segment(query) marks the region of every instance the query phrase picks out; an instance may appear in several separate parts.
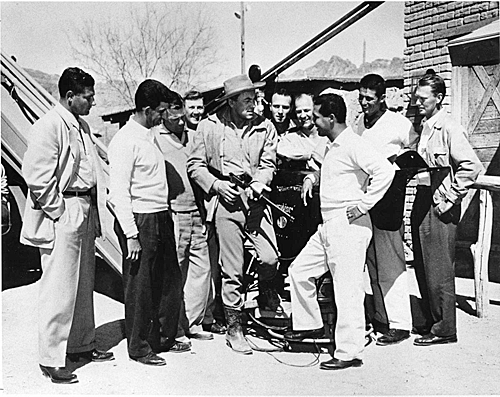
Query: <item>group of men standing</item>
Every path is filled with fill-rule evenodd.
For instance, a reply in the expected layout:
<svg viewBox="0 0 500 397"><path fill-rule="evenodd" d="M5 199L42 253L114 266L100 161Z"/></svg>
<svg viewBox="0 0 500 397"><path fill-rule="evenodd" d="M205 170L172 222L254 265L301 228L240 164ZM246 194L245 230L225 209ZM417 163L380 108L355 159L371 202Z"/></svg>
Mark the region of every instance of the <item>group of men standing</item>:
<svg viewBox="0 0 500 397"><path fill-rule="evenodd" d="M190 351L190 339L213 339L212 332L225 332L227 345L237 353L252 354L242 326L245 243L251 241L256 257L260 292L270 308L280 304L274 286L279 256L270 209L260 197L268 194L279 161L302 161L312 173L304 179L302 196L306 206L314 185L319 185L322 223L289 268L293 327L283 337L294 341L323 336L323 325L313 282L329 270L332 274L337 310L334 358L320 365L323 370L361 366L364 346L365 323L363 269L367 262L374 299L374 315L370 320L381 332L377 345L395 344L409 337L412 326L424 335L413 342L417 346L457 341L454 311L454 232L460 216L460 201L482 168L459 125L450 120L442 106L445 93L444 80L432 74L421 79L416 95L424 120L422 133L416 135L409 120L388 110L385 104L385 81L376 74L361 79L359 99L363 113L354 127L346 126L346 106L341 96L334 94L312 95L302 94L293 99L286 91L275 92L270 101L271 121L255 111L256 90L265 85L242 75L226 80L219 110L201 121L204 109L201 93L189 92L184 99L161 83L150 79L139 84L135 96L135 113L109 144L109 191L107 199L115 217L114 229L121 247L125 310L125 327L129 358L145 365L162 366L166 361L156 353ZM112 360L113 354L96 350L92 294L95 274L94 239L101 234L106 196L102 168L88 126L80 116L87 115L94 103L94 79L77 67L65 70L59 81L60 103L32 126L22 172L29 188L21 241L40 248L43 274L40 283L39 339L41 372L56 383L75 383L78 377L65 368L65 359ZM412 216L416 270L424 305L417 324L410 307L401 230L387 231L372 224L370 211L384 195L395 176L394 158L406 148L416 148L430 166L449 166L450 172L438 181L431 173L422 175ZM227 330L213 322L214 282L221 275L221 293ZM244 184L234 184L234 175ZM293 106L296 120L290 118Z"/></svg>
<svg viewBox="0 0 500 397"><path fill-rule="evenodd" d="M362 366L365 324L363 269L366 262L370 278L373 298L370 322L381 335L375 343L382 346L393 345L410 337L410 331L421 335L412 342L418 347L457 342L455 307L454 261L456 228L460 219L460 202L481 171L482 165L467 140L466 131L448 115L442 105L446 92L445 81L431 70L419 82L415 95L422 121L420 134L415 134L411 123L402 116L388 111L385 101L385 82L380 76L371 74L360 80L359 102L363 111L353 127L345 125L346 108L343 100L336 94L321 95L314 99L314 121L320 135L328 137L329 141L323 154L321 169L305 177L302 194L305 206L312 195L312 186L319 183L322 218L323 222L289 268L292 308L293 329L285 334L285 338L294 341L321 337L324 331L320 308L317 301L314 281L327 271L331 271L337 311L334 358L319 365L323 370L335 370ZM391 165L405 148L416 149L429 167L439 168L440 172L433 173L428 170L417 175L417 192L411 216L414 265L421 296L419 304L411 308L401 227L397 230L378 224L375 205L381 200L393 181L396 167Z"/></svg>

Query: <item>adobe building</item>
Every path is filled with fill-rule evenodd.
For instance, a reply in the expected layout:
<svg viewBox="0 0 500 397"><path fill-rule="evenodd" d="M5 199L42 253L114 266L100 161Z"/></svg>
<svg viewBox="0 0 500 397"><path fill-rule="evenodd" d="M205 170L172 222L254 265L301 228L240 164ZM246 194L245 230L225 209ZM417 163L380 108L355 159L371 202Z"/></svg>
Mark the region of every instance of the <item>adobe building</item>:
<svg viewBox="0 0 500 397"><path fill-rule="evenodd" d="M444 1L406 1L404 14L406 47L404 53L404 91L407 104L407 115L418 129L419 122L412 94L419 79L430 67L446 80L447 93L444 104L447 109L467 130L470 142L485 167L486 175L500 176L500 112L499 19L499 2L482 1L472 2ZM478 206L476 197L470 205L459 230L459 246L468 247L477 240ZM493 222L492 253L500 251L500 193L493 193ZM411 239L408 219L404 234L407 240ZM413 200L410 186L407 198L407 210Z"/></svg>

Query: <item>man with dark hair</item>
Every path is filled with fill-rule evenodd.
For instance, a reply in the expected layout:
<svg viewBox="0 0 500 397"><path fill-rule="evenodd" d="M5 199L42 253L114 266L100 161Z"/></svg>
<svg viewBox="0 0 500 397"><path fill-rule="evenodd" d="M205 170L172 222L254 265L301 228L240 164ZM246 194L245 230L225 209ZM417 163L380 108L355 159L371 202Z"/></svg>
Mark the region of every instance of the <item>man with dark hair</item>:
<svg viewBox="0 0 500 397"><path fill-rule="evenodd" d="M39 283L39 309L38 314L39 350L39 362L42 373L56 383L78 383L77 376L65 368L66 355L72 360L77 360L81 357L93 361L106 361L114 359L113 354L96 350L93 299L95 272L95 238L101 236L101 218L105 209L104 176L88 124L80 116L87 116L94 103L94 79L80 68L67 68L59 79L60 102L32 126L28 138L28 147L24 157L22 169L23 176L29 189L21 234L21 243L39 248L43 273Z"/></svg>
<svg viewBox="0 0 500 397"><path fill-rule="evenodd" d="M376 218L372 216L373 230L373 236L367 254L367 266L370 277L373 300L373 307L369 308L370 319L376 331L383 334L377 340L377 345L385 346L401 342L409 337L412 324L405 256L403 242L404 226L395 231L379 228L376 223ZM417 137L409 120L400 114L389 111L385 102L386 94L386 84L384 79L376 74L369 74L361 78L359 92L359 101L362 111L353 128L356 133L369 141L381 154L392 162L405 148L409 148Z"/></svg>
<svg viewBox="0 0 500 397"><path fill-rule="evenodd" d="M326 137L319 135L313 121L313 96L310 94L302 93L295 97L295 110L297 117L297 128L292 129L279 140L277 151L278 156L287 160L306 162L306 167L309 169L317 170L322 161L321 157L316 154L322 152L328 140Z"/></svg>
<svg viewBox="0 0 500 397"><path fill-rule="evenodd" d="M191 90L184 97L184 111L185 115L184 117L186 124L187 128L194 131L197 127L202 118L205 109L202 95L199 91Z"/></svg>
<svg viewBox="0 0 500 397"><path fill-rule="evenodd" d="M258 197L270 190L269 186L276 170L276 130L270 121L255 114L255 90L265 83L254 83L245 75L239 75L224 82L224 95L219 101L228 101L220 111L201 122L194 137L187 165L188 174L203 190L210 199L207 210L207 221L214 222L219 242L223 278L222 289L227 325L226 342L236 353L251 354L252 350L242 332L241 315L243 305L244 245L246 238L250 238L255 248L258 259L259 285L268 298L268 305L272 299L279 299L270 284L276 273L278 255L270 210ZM251 187L243 189L230 181L230 174L237 175Z"/></svg>
<svg viewBox="0 0 500 397"><path fill-rule="evenodd" d="M270 104L271 120L274 125L276 129L278 134L278 138L288 133L288 131L296 126L295 122L290 118L292 111L292 97L285 88L281 88L272 95Z"/></svg>
<svg viewBox="0 0 500 397"><path fill-rule="evenodd" d="M110 143L108 153L110 167L109 184L109 201L116 217L115 228L122 252L122 265L125 305L125 325L129 357L133 360L146 365L158 366L166 364L165 360L154 352L163 351L188 351L191 347L175 340L177 330L182 294L182 280L177 258L172 220L168 210L168 189L165 164L157 136L151 128L161 123L162 116L175 95L159 81L149 79L140 84L135 95L136 111L127 124L118 131Z"/></svg>
<svg viewBox="0 0 500 397"><path fill-rule="evenodd" d="M305 204L312 195L313 184L319 183L322 220L317 231L289 267L291 294L293 330L286 333L285 338L292 341L298 341L311 337L321 337L324 331L322 318L318 302L315 281L329 270L332 276L337 316L335 331L335 346L334 359L321 363L320 369L334 370L361 366L365 340L364 336L365 330L364 301L365 295L363 273L367 248L372 235L370 218L368 212L382 197L391 183L394 173L391 164L366 141L346 126L346 107L342 98L335 94L324 94L314 100L313 119L320 135L329 138L321 170L307 176L304 180L302 196Z"/></svg>
<svg viewBox="0 0 500 397"><path fill-rule="evenodd" d="M455 284L455 246L456 230L461 214L461 201L482 170L482 165L467 139L466 130L448 115L442 104L446 94L446 87L443 79L432 71L419 81L416 92L416 97L420 115L424 117L417 151L431 167L449 167L447 174L437 173L426 173L417 175L417 191L411 215L412 237L414 253L414 265L418 283L422 298L421 306L412 307L415 329L423 336L413 340L416 346L457 343Z"/></svg>
<svg viewBox="0 0 500 397"><path fill-rule="evenodd" d="M174 225L178 261L182 273L183 295L177 337L178 341L189 343L191 342L186 338L204 340L214 339L210 332L205 332L202 328L202 323L206 309L210 290L211 272L207 239L207 230L202 213L204 203L198 186L192 184L187 175L186 166L188 155L187 146L196 132L186 127L184 120L184 109L181 97L177 93L173 92L175 96L167 105L166 111L163 116L162 122L158 128L159 136L159 143L165 159L169 195L168 199Z"/></svg>

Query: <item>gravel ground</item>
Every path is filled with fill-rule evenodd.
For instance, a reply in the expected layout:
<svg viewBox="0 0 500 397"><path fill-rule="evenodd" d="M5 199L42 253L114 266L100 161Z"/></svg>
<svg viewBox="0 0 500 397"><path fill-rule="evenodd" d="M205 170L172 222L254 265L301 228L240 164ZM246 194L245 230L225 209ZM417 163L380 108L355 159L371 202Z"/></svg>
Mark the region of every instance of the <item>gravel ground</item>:
<svg viewBox="0 0 500 397"><path fill-rule="evenodd" d="M128 360L123 330L124 307L120 302L100 293L95 292L95 303L98 347L113 351L117 360L104 363L81 363L74 367L80 383L69 385L55 385L42 376L37 364L37 304L38 282L2 291L3 381L2 389L5 394L52 395L67 394L90 395L150 395L154 394L171 395L405 395L483 395L500 394L500 284L490 283L490 310L488 319L480 319L470 314L474 307L474 292L472 279L457 279L457 292L461 309L457 310L459 344L428 347L414 347L411 341L414 337L395 346L381 347L371 343L366 349L363 367L338 371L320 371L317 362L329 359L328 353L322 353L318 359L313 353L257 352L250 356L237 355L225 346L224 336L216 335L213 341L193 341L192 351L188 353L164 353L168 366L152 368ZM261 347L274 348L267 341L251 336L250 341Z"/></svg>

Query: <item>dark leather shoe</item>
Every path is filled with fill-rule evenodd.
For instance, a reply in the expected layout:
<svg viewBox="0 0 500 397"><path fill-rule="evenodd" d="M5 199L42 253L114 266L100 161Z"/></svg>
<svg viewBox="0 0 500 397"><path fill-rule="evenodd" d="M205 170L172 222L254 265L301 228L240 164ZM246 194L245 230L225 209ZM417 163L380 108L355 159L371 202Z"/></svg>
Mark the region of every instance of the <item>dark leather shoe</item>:
<svg viewBox="0 0 500 397"><path fill-rule="evenodd" d="M106 352L100 351L96 349L94 349L88 354L90 357L91 361L96 362L100 362L111 361L115 359L114 354L111 352Z"/></svg>
<svg viewBox="0 0 500 397"><path fill-rule="evenodd" d="M406 330L396 329L390 329L389 331L377 339L376 344L382 346L392 345L395 344L399 343L404 340L408 339L410 335L410 331Z"/></svg>
<svg viewBox="0 0 500 397"><path fill-rule="evenodd" d="M78 381L77 376L69 371L64 367L50 367L39 365L43 375L46 377L50 378L53 383L66 384L77 383Z"/></svg>
<svg viewBox="0 0 500 397"><path fill-rule="evenodd" d="M455 335L447 336L438 336L431 333L430 333L420 338L416 338L414 341L414 345L419 346L427 346L439 344L443 344L456 343L458 340L456 334Z"/></svg>
<svg viewBox="0 0 500 397"><path fill-rule="evenodd" d="M362 366L363 362L359 359L355 359L347 361L339 360L335 358L332 359L328 361L320 363L320 369L327 370L336 370L345 369L351 367L358 367Z"/></svg>
<svg viewBox="0 0 500 397"><path fill-rule="evenodd" d="M187 352L191 350L191 343L189 342L182 342L174 340L172 344L172 342L168 343L165 342L167 341L163 338L161 339L160 350L162 352L167 352L180 353Z"/></svg>
<svg viewBox="0 0 500 397"><path fill-rule="evenodd" d="M294 341L301 341L308 338L315 339L320 338L324 336L324 328L321 328L312 330L294 331L289 331L284 334L284 338L287 340Z"/></svg>
<svg viewBox="0 0 500 397"><path fill-rule="evenodd" d="M68 353L67 355L71 362L77 362L81 358L94 362L101 362L110 361L114 360L114 355L110 352L104 352L95 349L86 352L74 353Z"/></svg>
<svg viewBox="0 0 500 397"><path fill-rule="evenodd" d="M215 322L211 324L203 324L202 327L204 331L213 333L218 334L225 334L227 330L226 326L218 322Z"/></svg>
<svg viewBox="0 0 500 397"><path fill-rule="evenodd" d="M166 360L161 357L157 355L153 352L149 352L146 356L141 357L137 357L129 356L131 360L138 362L145 365L154 366L162 366L166 365Z"/></svg>

